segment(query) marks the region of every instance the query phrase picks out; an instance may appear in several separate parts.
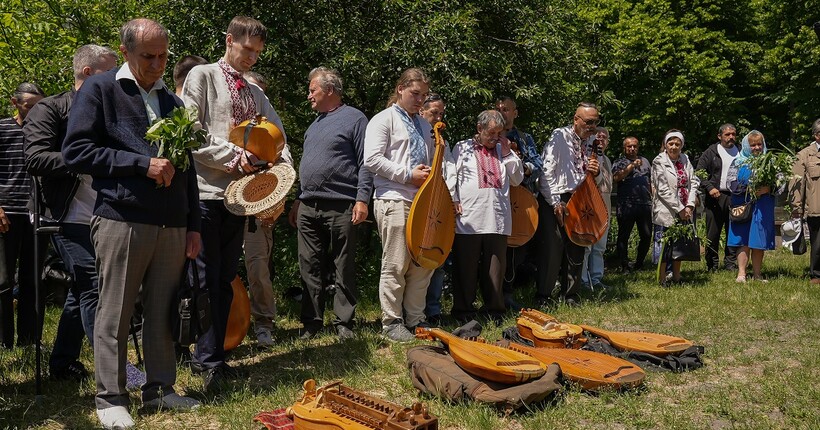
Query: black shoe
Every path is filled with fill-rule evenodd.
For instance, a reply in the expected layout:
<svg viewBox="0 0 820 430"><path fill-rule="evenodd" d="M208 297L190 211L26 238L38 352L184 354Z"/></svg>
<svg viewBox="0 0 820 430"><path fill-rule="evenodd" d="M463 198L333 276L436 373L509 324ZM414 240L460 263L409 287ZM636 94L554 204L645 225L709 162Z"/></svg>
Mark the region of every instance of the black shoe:
<svg viewBox="0 0 820 430"><path fill-rule="evenodd" d="M220 387L226 384L229 380L247 377L247 372L230 366L225 363L223 363L202 373L203 379L203 387L206 392L218 391Z"/></svg>
<svg viewBox="0 0 820 430"><path fill-rule="evenodd" d="M514 299L513 295L508 295L504 294L504 300L505 308L510 311L517 312L515 313L519 312L522 308Z"/></svg>
<svg viewBox="0 0 820 430"><path fill-rule="evenodd" d="M321 326L311 326L309 325L304 327L299 339L305 341L312 339L318 335L322 328Z"/></svg>
<svg viewBox="0 0 820 430"><path fill-rule="evenodd" d="M50 369L50 375L53 380L72 380L77 382L81 382L91 376L91 375L82 363L78 361L75 361L64 367L57 369Z"/></svg>

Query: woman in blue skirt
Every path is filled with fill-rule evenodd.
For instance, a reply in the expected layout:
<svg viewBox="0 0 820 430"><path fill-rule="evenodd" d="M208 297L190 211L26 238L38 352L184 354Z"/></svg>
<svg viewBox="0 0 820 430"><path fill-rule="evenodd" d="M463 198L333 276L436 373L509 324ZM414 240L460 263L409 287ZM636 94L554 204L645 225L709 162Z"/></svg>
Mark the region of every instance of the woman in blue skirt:
<svg viewBox="0 0 820 430"><path fill-rule="evenodd" d="M750 258L752 262L752 279L767 282L761 276L761 269L765 250L775 249L775 229L774 216L775 198L772 192L772 184L763 185L754 190L748 189L749 181L753 174L749 164L752 158L764 154L767 150L763 134L757 130L753 130L743 138L741 152L733 162L728 173L727 182L732 193L731 202L733 208L750 202L751 218L743 223L730 220L727 245L740 247L737 258L738 270L736 282L745 283L747 279L747 265Z"/></svg>

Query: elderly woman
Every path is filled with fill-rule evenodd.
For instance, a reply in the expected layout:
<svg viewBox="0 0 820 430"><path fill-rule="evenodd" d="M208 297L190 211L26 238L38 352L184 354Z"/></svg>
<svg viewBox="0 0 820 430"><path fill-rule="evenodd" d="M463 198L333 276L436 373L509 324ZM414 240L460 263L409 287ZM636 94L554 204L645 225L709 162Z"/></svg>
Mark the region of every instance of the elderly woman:
<svg viewBox="0 0 820 430"><path fill-rule="evenodd" d="M499 111L487 110L478 115L477 134L472 138L457 143L452 152L453 168L448 168L448 183L454 184L453 198L458 216L456 222L456 233L453 248L455 286L452 315L460 321L468 321L474 317L476 312L473 303L476 297L476 289L480 287L484 304L483 310L493 319L499 319L505 311L503 284L506 261L507 238L511 234L512 220L510 201L510 186L520 185L524 177L523 163L511 148L510 142L504 135L505 119Z"/></svg>
<svg viewBox="0 0 820 430"><path fill-rule="evenodd" d="M738 266L738 274L735 282L745 283L747 279L747 266L750 256L752 261L753 279L766 282L760 275L765 250L775 249L775 228L774 215L775 199L770 185L763 185L754 190L747 189L753 174L749 164L752 158L764 154L767 150L763 133L753 129L742 141L742 147L739 154L733 162L728 173L727 181L732 192L731 201L732 208L749 203L751 206L746 210L751 210L751 219L743 223L730 220L727 241L727 245L740 247L737 258Z"/></svg>
<svg viewBox="0 0 820 430"><path fill-rule="evenodd" d="M667 285L670 281L677 282L681 281L680 269L681 261L671 261L671 248L662 246L663 232L676 222L693 223L693 215L696 204L696 191L700 181L694 174L693 166L686 155L681 152L685 142L682 131L671 129L665 135L663 141L664 151L653 160L651 171L651 182L654 190L652 202L652 207L654 230L654 239L653 262L660 260L660 266L665 267L665 275L659 275L661 285Z"/></svg>

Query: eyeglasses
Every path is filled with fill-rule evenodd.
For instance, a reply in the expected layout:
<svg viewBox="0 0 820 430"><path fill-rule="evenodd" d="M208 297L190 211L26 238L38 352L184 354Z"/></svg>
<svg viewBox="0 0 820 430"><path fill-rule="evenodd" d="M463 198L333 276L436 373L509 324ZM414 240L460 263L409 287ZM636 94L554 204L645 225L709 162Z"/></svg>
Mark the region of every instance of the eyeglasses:
<svg viewBox="0 0 820 430"><path fill-rule="evenodd" d="M580 119L583 123L589 126L596 126L600 123L600 119L599 118L591 119L584 119L579 116L575 116L576 119Z"/></svg>
<svg viewBox="0 0 820 430"><path fill-rule="evenodd" d="M424 104L427 104L432 102L441 101L442 99L440 95L435 93L431 93L433 94L429 94L427 98L425 99Z"/></svg>

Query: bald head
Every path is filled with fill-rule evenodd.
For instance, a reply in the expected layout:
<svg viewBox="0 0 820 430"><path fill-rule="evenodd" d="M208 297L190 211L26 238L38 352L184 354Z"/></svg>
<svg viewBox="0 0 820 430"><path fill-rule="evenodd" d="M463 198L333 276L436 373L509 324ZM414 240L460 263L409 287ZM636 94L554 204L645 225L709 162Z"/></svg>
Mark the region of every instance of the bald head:
<svg viewBox="0 0 820 430"><path fill-rule="evenodd" d="M574 116L573 125L576 134L583 139L585 139L593 135L597 132L597 126L599 123L599 115L597 106L591 103L581 102L577 108Z"/></svg>

